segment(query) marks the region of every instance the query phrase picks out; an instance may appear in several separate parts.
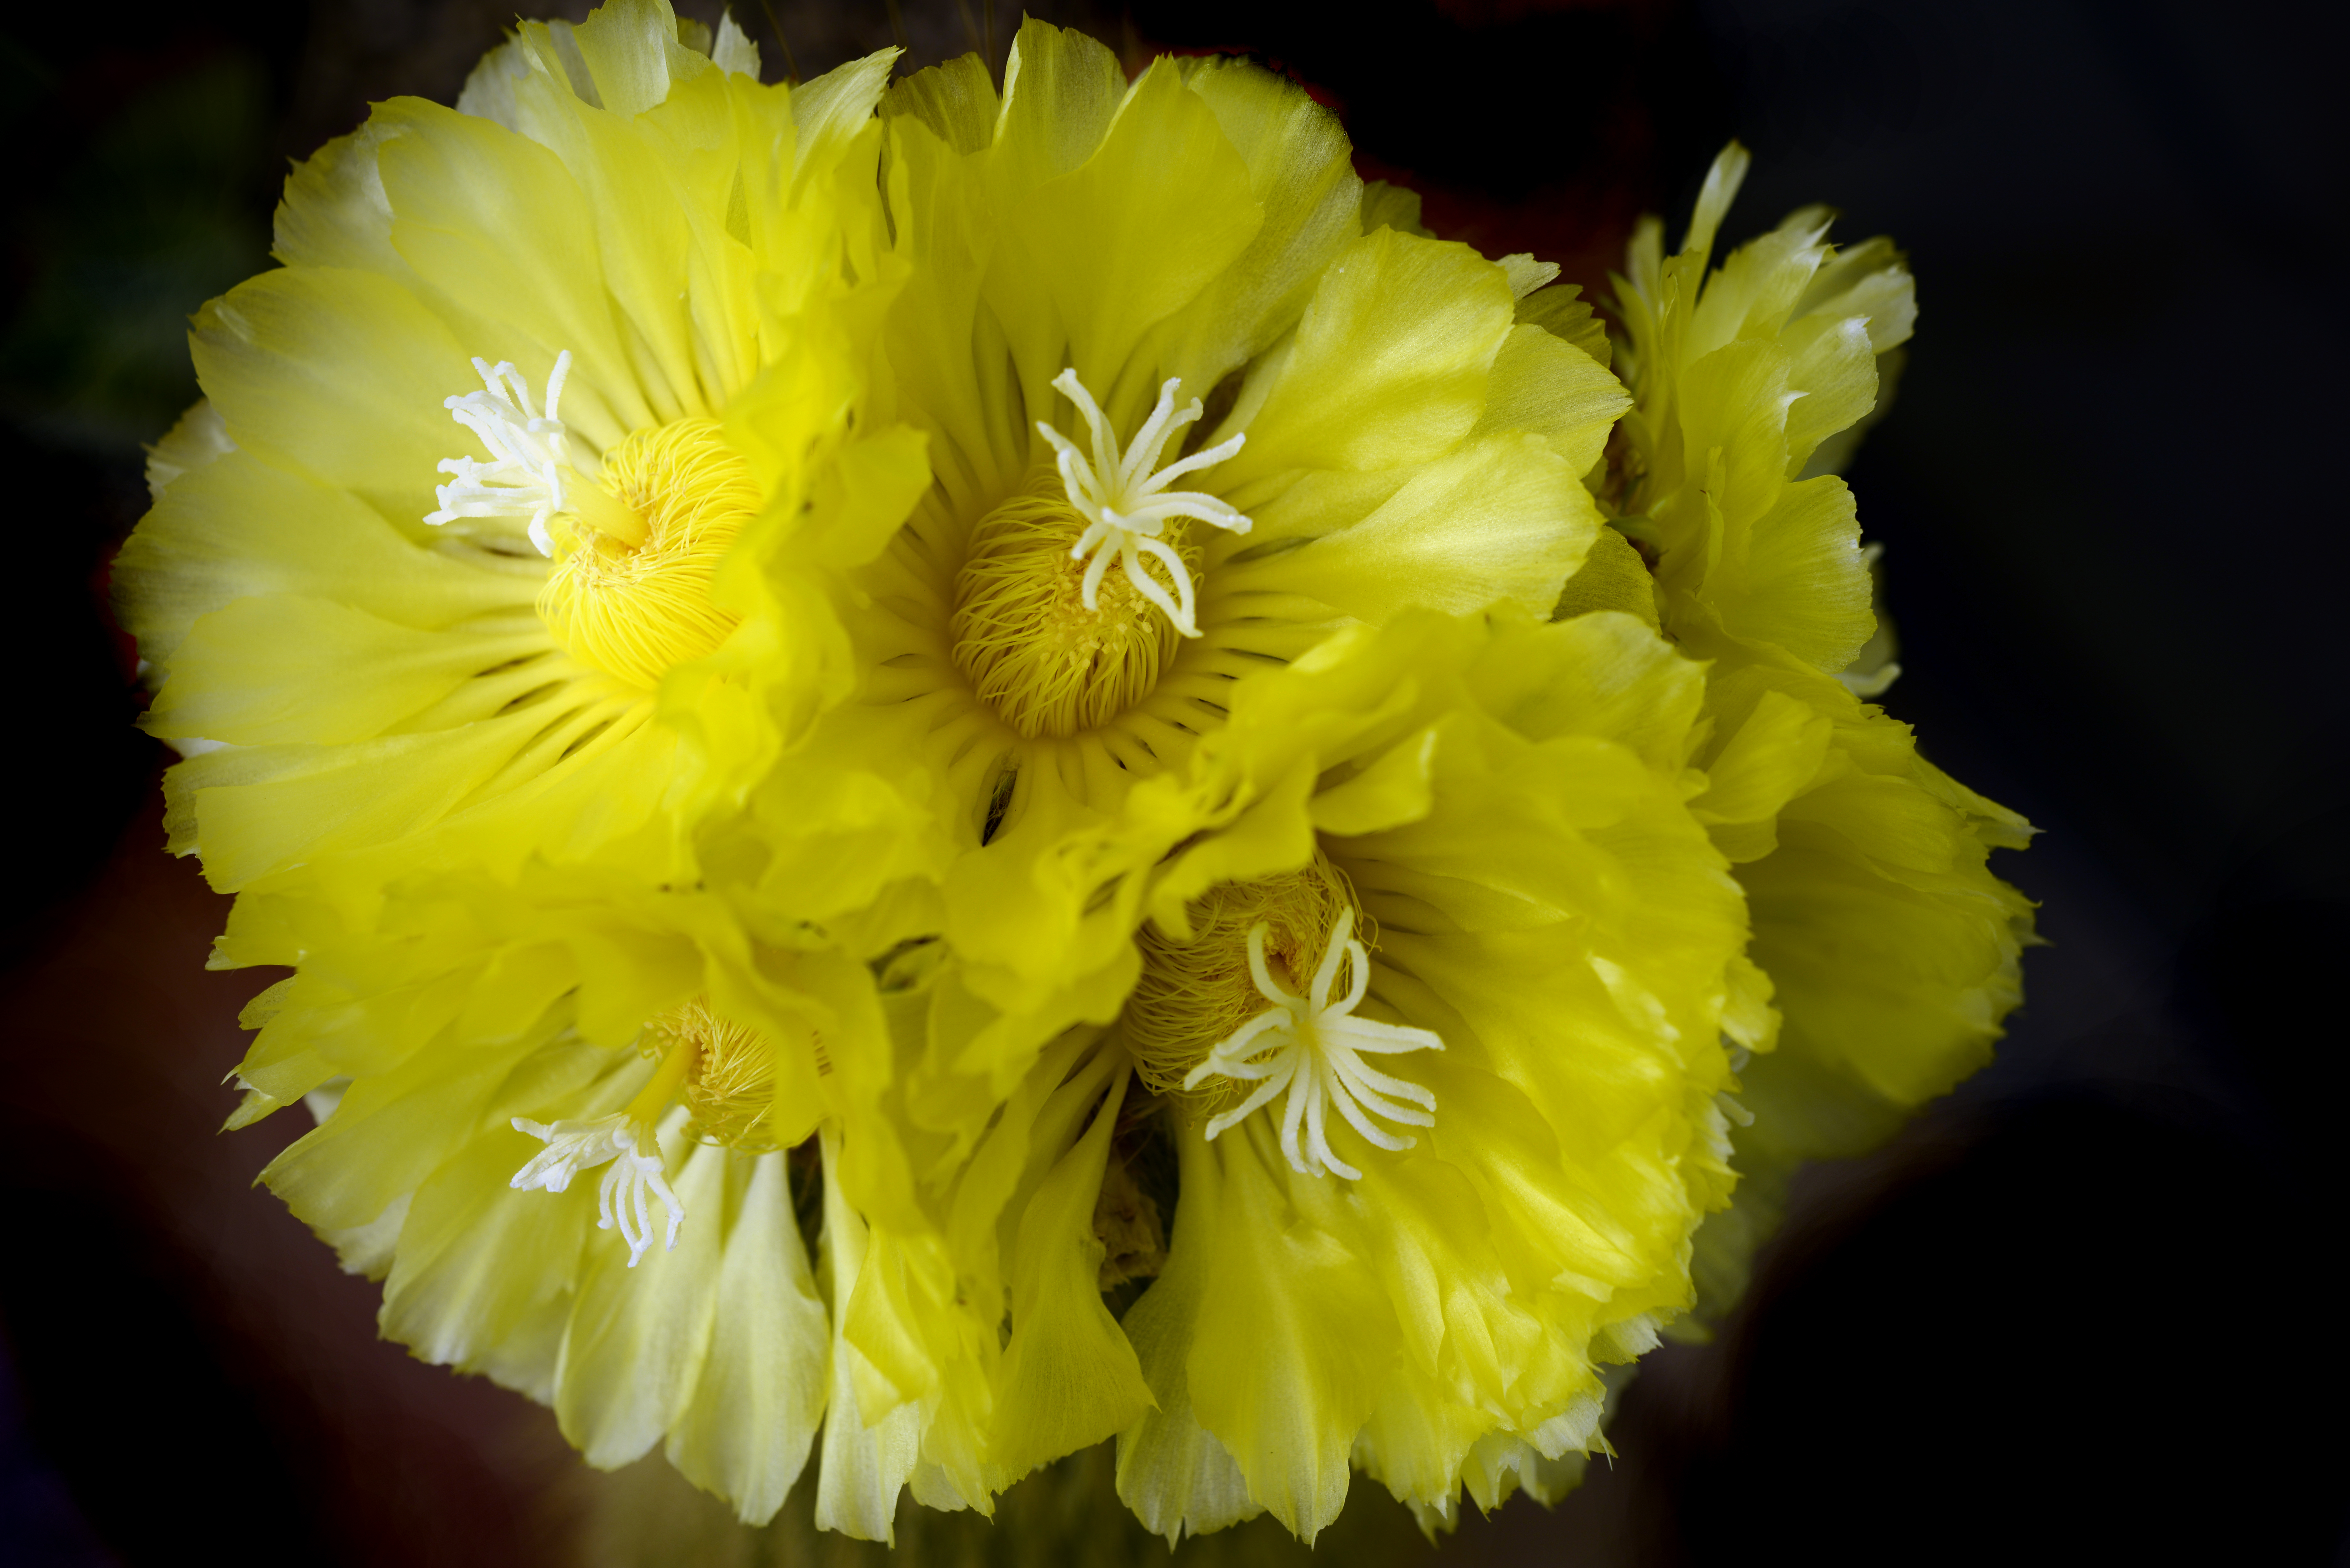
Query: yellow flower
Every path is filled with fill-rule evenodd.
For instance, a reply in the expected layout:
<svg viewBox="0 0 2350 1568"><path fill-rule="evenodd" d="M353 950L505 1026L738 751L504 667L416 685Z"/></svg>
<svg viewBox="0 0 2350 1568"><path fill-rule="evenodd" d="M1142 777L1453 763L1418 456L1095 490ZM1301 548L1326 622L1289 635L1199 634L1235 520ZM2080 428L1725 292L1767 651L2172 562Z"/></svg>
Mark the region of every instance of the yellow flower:
<svg viewBox="0 0 2350 1568"><path fill-rule="evenodd" d="M1596 531L1597 513L1577 478L1596 462L1624 394L1591 356L1519 312L1555 272L1519 257L1499 265L1389 223L1393 203L1366 201L1335 123L1291 83L1240 63L1158 61L1131 84L1092 40L1032 23L1019 36L1001 99L976 59L913 77L883 98L892 251L908 270L879 328L895 418L923 432L935 483L883 556L844 575L856 597L840 610L863 671L858 699L818 719L751 803L750 820L704 836L704 858L754 927L785 942L810 930L875 960L896 1027L886 1042L843 1043L833 1084L843 1103L838 1168L863 1229L863 1281L838 1305L864 1430L855 1463L877 1481L853 1530L882 1532L900 1480L922 1501L978 1506L1032 1466L1118 1429L1144 1386L1100 1304L1067 1302L1058 1347L1098 1374L1048 1378L1038 1338L998 1344L999 1300L1023 1321L1027 1284L996 1237L1025 1230L1022 1198L1059 1170L1053 1278L1093 1280L1084 1131L1089 1103L1047 1068L1118 1012L1142 965L1133 941L1151 866L1199 823L1182 795L1136 796L1152 778L1176 778L1244 689L1337 634L1413 609L1547 611ZM1040 1379L1071 1403L1032 1411L1017 1391ZM969 1179L971 1169L1029 1173L1007 1188Z"/></svg>
<svg viewBox="0 0 2350 1568"><path fill-rule="evenodd" d="M566 1435L600 1467L629 1463L658 1445L686 1475L758 1522L772 1515L802 1471L831 1394L835 1350L825 1298L795 1209L818 1180L840 1201L810 1145L830 1105L827 1042L877 1027L847 1015L872 1003L867 976L756 949L712 895L647 886L625 873L531 863L516 880L437 873L389 884L364 925L348 925L332 898L242 899L219 950L228 963L298 963L296 973L255 1000L244 1021L261 1030L238 1073L249 1090L232 1127L307 1096L321 1123L270 1163L262 1179L341 1252L346 1268L384 1281L383 1332L425 1358L483 1373L551 1406ZM837 1271L849 1220L827 1222Z"/></svg>
<svg viewBox="0 0 2350 1568"><path fill-rule="evenodd" d="M1655 551L1658 588L1671 634L1694 652L1838 672L1848 667L1874 628L1868 574L1849 487L1828 468L1846 443L1830 442L1874 409L1878 387L1877 357L1907 340L1916 316L1912 281L1888 242L1877 238L1840 253L1825 239L1831 217L1824 208L1805 208L1705 275L1716 233L1748 165L1745 151L1732 144L1711 171L1682 251L1663 258L1660 223L1647 218L1636 233L1617 303L1627 340L1619 360L1638 400L1619 427L1605 485L1626 534Z"/></svg>
<svg viewBox="0 0 2350 1568"><path fill-rule="evenodd" d="M477 70L455 112L400 99L295 172L279 222L281 260L198 319L203 403L156 452L157 505L122 559L124 609L162 680L149 724L189 753L170 783L173 845L239 896L218 960L295 970L253 1004L237 1127L303 1099L319 1118L264 1178L357 1271L383 1281L386 1334L545 1400L592 1464L650 1451L762 1521L816 1457L817 1525L889 1540L899 1500L978 1511L1037 1466L1116 1437L1119 1495L1170 1542L1267 1511L1310 1541L1365 1470L1436 1529L1521 1487L1553 1500L1579 1474L1620 1373L1718 1272L1738 1090L1766 1170L1795 1158L1823 1078L1854 1105L1906 1106L1970 1065L2012 1003L2023 906L1981 863L2022 825L1938 774L1840 679L1871 636L1866 567L1833 454L1877 399L1876 356L1908 332L1908 278L1881 246L1835 255L1807 216L1700 278L1735 170L1708 185L1695 250L1668 261L1647 231L1628 285L1635 422L1586 310L1526 256L1494 262L1421 232L1408 197L1359 183L1335 121L1291 83L1245 63L1158 60L1130 83L1099 44L1029 22L997 88L974 57L884 88L886 56L795 88L760 87L748 41L679 23L661 0L617 0L580 26L525 24Z"/></svg>
<svg viewBox="0 0 2350 1568"><path fill-rule="evenodd" d="M1334 119L1291 82L1240 61L1159 59L1128 84L1111 52L1091 39L1032 21L1018 34L1001 97L975 57L914 76L882 98L892 254L908 271L879 327L894 418L923 434L934 481L885 552L845 574L844 621L860 670L857 698L824 718L753 801L750 903L832 928L854 917L868 951L941 934L958 957L956 992L1003 1026L974 1026L938 1064L973 1085L910 1107L916 1118L976 1129L1055 1032L1115 1015L1134 973L1132 892L1115 895L1122 803L1139 782L1180 766L1194 742L1222 723L1237 689L1351 625L1381 623L1408 608L1548 610L1598 531L1598 512L1577 479L1597 458L1624 394L1590 356L1517 313L1556 270L1405 233L1366 197ZM811 865L889 866L897 903L846 902ZM827 800L897 798L889 831L849 832Z"/></svg>
<svg viewBox="0 0 2350 1568"><path fill-rule="evenodd" d="M1983 1066L2022 995L2021 952L2033 942L2032 904L1986 866L1991 849L2025 847L2033 830L2017 815L1960 784L1919 754L1912 731L1830 678L1752 668L1711 680L1708 701L1720 730L1702 757L1718 791L1693 803L1730 857L1747 893L1753 926L1752 960L1769 975L1783 1018L1778 1050L1742 1071L1741 1100L1754 1119L1736 1134L1741 1177L1735 1221L1700 1232L1699 1253L1708 1310L1724 1308L1743 1286L1749 1252L1775 1220L1788 1178L1800 1161L1854 1155L1883 1140L1912 1110Z"/></svg>
<svg viewBox="0 0 2350 1568"><path fill-rule="evenodd" d="M1631 1360L1690 1300L1686 1247L1700 1216L1727 1199L1724 1034L1759 1045L1764 1009L1742 959L1743 909L1724 862L1688 811L1702 673L1628 618L1600 615L1543 627L1505 614L1490 625L1419 618L1332 645L1236 694L1231 724L1202 743L1186 787L1206 829L1167 866L1152 892L1142 975L1119 1029L1144 1083L1169 1096L1152 1130L1180 1150L1180 1191L1165 1272L1124 1319L1154 1398L1120 1437L1120 1490L1149 1527L1172 1539L1267 1510L1307 1540L1338 1514L1353 1462L1384 1483L1432 1529L1451 1522L1461 1488L1490 1510L1519 1484L1555 1499L1599 1438L1604 1364Z"/></svg>
<svg viewBox="0 0 2350 1568"><path fill-rule="evenodd" d="M1682 250L1667 259L1654 218L1637 232L1617 302L1628 339L1618 358L1636 397L1595 483L1614 526L1567 596L1574 608L1616 606L1659 618L1666 635L1711 660L1706 700L1713 733L1699 757L1711 785L1692 802L1746 888L1754 925L1753 959L1770 977L1783 1020L1779 1050L1742 1075L1753 1126L1738 1133L1741 1216L1700 1236L1710 1302L1719 1305L1742 1285L1746 1251L1774 1213L1785 1176L1798 1159L1855 1152L1886 1135L1905 1113L1982 1065L2021 994L2019 953L2033 940L2029 902L1985 867L1991 847L2022 847L2032 830L2021 817L1959 784L1918 755L1911 732L1871 702L1899 671L1871 608L1872 582L1849 488L1834 473L1880 406L1877 361L1908 338L1916 314L1910 275L1884 238L1839 250L1826 243L1827 213L1808 208L1704 270L1749 159L1733 144L1712 167Z"/></svg>
<svg viewBox="0 0 2350 1568"><path fill-rule="evenodd" d="M527 24L475 71L457 110L399 99L295 171L277 218L278 269L253 278L200 313L192 342L207 400L160 449L157 504L120 557L121 609L161 681L146 726L190 753L167 779L171 841L226 890L290 873L380 877L432 857L449 865L588 856L688 801L721 797L758 764L741 706L790 707L772 688L824 689L827 629L721 562L738 538L781 535L786 550L818 536L837 560L876 551L926 479L912 441L859 426L866 372L845 323L887 280L857 249L879 145L869 109L889 67L879 56L796 90L757 85L755 52L730 21L691 49L663 0L626 0L579 26Z"/></svg>
<svg viewBox="0 0 2350 1568"><path fill-rule="evenodd" d="M872 321L893 286L876 182L884 55L795 88L760 87L755 53L737 28L680 24L661 0L619 0L578 26L526 24L477 68L456 110L398 99L294 172L278 221L279 269L245 283L200 316L193 347L207 397L156 452L156 504L120 559L121 606L160 680L148 724L189 755L168 780L172 845L239 895L219 961L296 965L247 1014L262 1032L238 1072L247 1092L233 1127L306 1097L323 1121L270 1166L265 1179L359 1269L386 1280L386 1333L544 1398L593 1462L625 1463L662 1439L678 1466L756 1518L772 1513L803 1466L831 1380L828 1322L794 1216L791 1161L827 1113L826 1041L879 1034L871 976L831 950L766 950L695 872L691 830L767 770L781 744L850 689L847 650L824 578L878 552L928 480L918 437L873 417Z"/></svg>
<svg viewBox="0 0 2350 1568"><path fill-rule="evenodd" d="M1597 1438L1606 1364L1636 1356L1690 1299L1686 1249L1700 1215L1727 1199L1724 1034L1762 1045L1768 1015L1727 864L1690 812L1702 673L1628 618L1599 615L1550 627L1503 609L1492 625L1418 613L1342 633L1286 666L1235 685L1228 722L1128 796L1120 842L1148 925L1131 949L1138 979L1112 1026L1078 1025L1048 1044L970 1147L908 1113L939 1085L937 1049L972 1012L952 952L937 951L889 998L899 1071L847 1140L864 1139L868 1272L836 1323L858 1365L863 1420L907 1425L879 1469L933 1504L978 1507L1038 1464L1120 1433L1120 1491L1154 1532L1210 1531L1268 1509L1309 1539L1344 1502L1351 1458L1440 1527L1463 1488L1490 1508L1520 1484L1555 1498ZM1119 1321L1099 1292L1133 1273L1159 1277ZM1128 1168L1180 1166L1180 1192L1139 1193Z"/></svg>

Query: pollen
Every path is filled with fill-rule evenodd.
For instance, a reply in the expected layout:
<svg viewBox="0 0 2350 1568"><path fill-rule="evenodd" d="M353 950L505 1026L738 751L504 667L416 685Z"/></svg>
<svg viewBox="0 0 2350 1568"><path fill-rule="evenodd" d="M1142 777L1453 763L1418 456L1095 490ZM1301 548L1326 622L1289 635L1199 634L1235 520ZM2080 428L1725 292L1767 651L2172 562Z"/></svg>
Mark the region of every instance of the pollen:
<svg viewBox="0 0 2350 1568"><path fill-rule="evenodd" d="M983 517L972 532L957 581L952 624L954 660L979 697L1024 738L1071 735L1105 724L1148 694L1177 651L1181 637L1174 624L1123 576L1097 577L1090 604L1087 592L1087 565L1071 550L1091 524L1068 501L1054 471L1039 468L1027 487ZM1199 553L1179 528L1166 542L1184 568L1196 570ZM1155 556L1137 568L1154 575L1162 594L1173 582Z"/></svg>
<svg viewBox="0 0 2350 1568"><path fill-rule="evenodd" d="M713 651L730 634L738 618L712 604L710 591L717 563L762 501L743 457L723 439L717 421L692 417L633 433L604 456L598 481L575 480L567 488L568 511L555 517L550 529L556 564L539 597L538 610L559 642L577 659L623 680L651 688L671 669Z"/></svg>

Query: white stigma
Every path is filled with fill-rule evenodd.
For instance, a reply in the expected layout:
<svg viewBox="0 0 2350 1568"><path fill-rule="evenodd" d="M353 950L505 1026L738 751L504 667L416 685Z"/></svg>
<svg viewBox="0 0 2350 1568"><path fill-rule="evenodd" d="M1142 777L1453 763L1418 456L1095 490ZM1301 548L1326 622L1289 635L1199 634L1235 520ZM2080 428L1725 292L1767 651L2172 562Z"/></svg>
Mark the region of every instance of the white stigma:
<svg viewBox="0 0 2350 1568"><path fill-rule="evenodd" d="M1097 403L1070 368L1051 384L1069 398L1089 426L1093 448L1091 462L1068 438L1040 420L1036 429L1053 446L1068 500L1089 524L1070 552L1074 559L1091 557L1081 587L1085 608L1097 610L1098 587L1114 556L1120 561L1133 588L1163 611L1183 637L1197 638L1192 582L1179 556L1160 536L1170 519L1187 516L1237 534L1247 534L1253 520L1206 493L1165 490L1177 476L1219 464L1243 450L1244 434L1154 471L1159 456L1174 432L1201 417L1202 404L1196 397L1181 413L1174 412L1174 394L1180 378L1166 380L1153 412L1120 456L1113 431ZM1143 569L1139 554L1149 553L1166 567L1176 588L1175 598Z"/></svg>
<svg viewBox="0 0 2350 1568"><path fill-rule="evenodd" d="M1349 908L1337 919L1307 996L1299 998L1276 983L1268 971L1263 949L1270 925L1261 920L1249 932L1250 969L1256 989L1272 1004L1220 1044L1183 1081L1189 1090L1211 1075L1259 1083L1243 1104L1210 1120L1205 1136L1211 1140L1287 1089L1280 1144L1293 1169L1309 1177L1333 1172L1350 1180L1362 1174L1338 1158L1327 1142L1326 1118L1329 1103L1368 1141L1389 1151L1412 1147L1417 1140L1374 1126L1366 1111L1393 1123L1432 1127L1433 1092L1370 1068L1359 1057L1444 1047L1435 1033L1352 1017L1367 992L1369 975L1367 949L1352 938L1355 912ZM1351 961L1351 987L1341 1001L1330 1000L1342 958Z"/></svg>
<svg viewBox="0 0 2350 1568"><path fill-rule="evenodd" d="M554 554L547 524L552 515L567 510L567 432L558 415L559 401L571 362L569 350L559 353L547 380L546 409L542 415L533 405L528 383L511 361L492 366L478 357L472 361L486 389L443 400L455 421L474 432L494 457L488 464L465 456L441 461L438 471L455 476L453 483L435 487L440 508L423 519L436 527L461 518L527 517L529 537L544 556Z"/></svg>
<svg viewBox="0 0 2350 1568"><path fill-rule="evenodd" d="M610 1162L599 1191L599 1229L618 1228L630 1248L629 1267L634 1268L653 1241L647 1192L660 1199L667 1220L666 1249L673 1250L685 1210L665 1179L663 1160L651 1126L621 1114L587 1121L562 1121L550 1126L515 1117L512 1124L516 1130L543 1140L548 1146L512 1178L511 1188L563 1192L577 1173Z"/></svg>

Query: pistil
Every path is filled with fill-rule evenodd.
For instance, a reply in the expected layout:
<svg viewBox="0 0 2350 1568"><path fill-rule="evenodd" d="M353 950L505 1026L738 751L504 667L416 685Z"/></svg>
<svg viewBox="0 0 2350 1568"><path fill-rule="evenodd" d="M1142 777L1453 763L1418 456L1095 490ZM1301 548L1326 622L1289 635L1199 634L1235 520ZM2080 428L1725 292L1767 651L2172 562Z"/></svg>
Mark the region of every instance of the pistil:
<svg viewBox="0 0 2350 1568"><path fill-rule="evenodd" d="M1361 1056L1444 1049L1435 1033L1352 1016L1368 991L1369 971L1367 948L1353 937L1356 914L1350 907L1339 915L1306 995L1292 992L1269 971L1264 950L1269 924L1261 920L1249 930L1250 974L1260 995L1271 1004L1215 1046L1183 1081L1192 1090L1211 1075L1253 1082L1258 1085L1240 1105L1209 1120L1205 1135L1211 1141L1285 1091L1280 1143L1292 1169L1309 1177L1333 1172L1347 1179L1360 1179L1361 1172L1337 1157L1327 1140L1326 1112L1331 1104L1368 1142L1393 1152L1416 1146L1415 1137L1386 1132L1370 1116L1408 1126L1432 1127L1435 1100L1432 1091L1367 1066ZM1343 962L1350 969L1350 987L1342 998L1331 997Z"/></svg>
<svg viewBox="0 0 2350 1568"><path fill-rule="evenodd" d="M660 1200L666 1221L665 1249L673 1250L685 1210L665 1179L665 1164L656 1135L659 1121L687 1079L698 1054L692 1043L681 1040L667 1051L650 1078L620 1113L604 1117L545 1124L517 1117L511 1123L516 1130L545 1141L546 1147L526 1163L509 1182L512 1189L563 1192L579 1171L608 1165L599 1189L599 1229L619 1229L629 1248L629 1268L635 1268L653 1242L648 1195Z"/></svg>
<svg viewBox="0 0 2350 1568"><path fill-rule="evenodd" d="M1164 467L1154 468L1167 442L1179 430L1202 417L1202 403L1196 397L1181 413L1174 412L1174 395L1180 378L1166 380L1153 412L1120 455L1108 421L1071 368L1052 383L1074 403L1089 428L1093 451L1090 462L1075 442L1040 420L1037 431L1052 445L1068 501L1089 524L1072 547L1071 558L1088 561L1080 591L1086 609L1096 609L1101 581L1115 559L1136 592L1161 609L1183 638L1198 638L1193 582L1182 557L1162 537L1169 521L1188 517L1243 535L1253 521L1219 498L1201 492L1166 490L1174 479L1222 462L1243 450L1244 433ZM1145 554L1160 562L1174 587L1174 597L1140 565Z"/></svg>

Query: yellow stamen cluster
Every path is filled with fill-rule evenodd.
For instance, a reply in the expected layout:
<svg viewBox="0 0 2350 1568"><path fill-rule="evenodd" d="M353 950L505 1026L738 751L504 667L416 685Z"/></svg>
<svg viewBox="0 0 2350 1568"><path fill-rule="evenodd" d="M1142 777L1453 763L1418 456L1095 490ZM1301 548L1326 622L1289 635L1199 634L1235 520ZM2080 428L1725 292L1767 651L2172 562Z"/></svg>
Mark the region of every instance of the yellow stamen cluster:
<svg viewBox="0 0 2350 1568"><path fill-rule="evenodd" d="M688 419L633 433L604 456L599 483L578 482L566 488L569 512L556 518L551 528L556 564L538 600L539 611L556 638L576 659L644 688L655 686L669 670L711 652L730 634L737 618L712 605L709 592L717 562L762 502L743 456L723 440L717 421Z"/></svg>
<svg viewBox="0 0 2350 1568"><path fill-rule="evenodd" d="M1181 643L1180 631L1122 575L1100 576L1094 608L1084 602L1087 563L1071 552L1089 524L1070 503L1055 471L1040 467L1028 485L984 516L973 528L957 582L951 625L954 661L982 700L1023 737L1070 735L1107 723L1149 693ZM1199 570L1199 553L1179 519L1166 538L1193 574ZM1171 586L1160 564L1151 558L1141 565L1164 586Z"/></svg>
<svg viewBox="0 0 2350 1568"><path fill-rule="evenodd" d="M775 1094L775 1066L773 1045L765 1035L722 1016L698 997L649 1023L639 1044L642 1053L691 1064L682 1085L683 1098L693 1117L688 1135L702 1142L759 1154L775 1148L767 1116Z"/></svg>
<svg viewBox="0 0 2350 1568"><path fill-rule="evenodd" d="M1216 1047L1267 1006L1250 972L1249 934L1261 921L1268 928L1263 948L1269 971L1297 990L1315 974L1340 916L1357 906L1343 875L1318 853L1312 863L1295 873L1259 881L1218 886L1190 908L1195 936L1188 942L1176 942L1150 925L1141 931L1142 971L1122 1018L1127 1042L1143 1082L1155 1092L1180 1099L1193 1114L1205 1117L1246 1097L1251 1085L1222 1078L1186 1090L1183 1081ZM1368 920L1358 914L1357 936L1368 940Z"/></svg>

